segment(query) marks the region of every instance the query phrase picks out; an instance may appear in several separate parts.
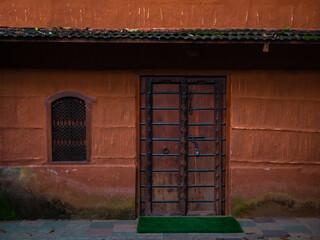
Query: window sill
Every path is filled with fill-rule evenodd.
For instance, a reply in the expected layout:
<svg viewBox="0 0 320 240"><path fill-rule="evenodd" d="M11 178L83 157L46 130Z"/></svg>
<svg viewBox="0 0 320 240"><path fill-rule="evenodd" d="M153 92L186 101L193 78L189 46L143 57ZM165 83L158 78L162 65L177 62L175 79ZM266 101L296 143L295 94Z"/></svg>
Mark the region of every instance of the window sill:
<svg viewBox="0 0 320 240"><path fill-rule="evenodd" d="M90 161L54 161L54 162L53 161L49 162L48 162L43 165L89 165L90 163Z"/></svg>

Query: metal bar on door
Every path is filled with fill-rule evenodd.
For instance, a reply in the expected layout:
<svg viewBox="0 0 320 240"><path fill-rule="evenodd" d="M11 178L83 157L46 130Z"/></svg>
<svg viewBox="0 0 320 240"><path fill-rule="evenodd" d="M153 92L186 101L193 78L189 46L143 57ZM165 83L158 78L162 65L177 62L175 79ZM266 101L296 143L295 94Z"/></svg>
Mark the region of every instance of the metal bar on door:
<svg viewBox="0 0 320 240"><path fill-rule="evenodd" d="M179 172L179 169L153 169L152 172ZM191 172L214 172L214 169L189 169L186 171ZM141 169L140 172L145 172L145 169Z"/></svg>
<svg viewBox="0 0 320 240"><path fill-rule="evenodd" d="M214 126L214 123L188 123L188 126ZM179 125L179 123L164 123L158 122L156 123L152 123L152 125ZM146 125L146 123L142 122L141 121L140 125ZM227 124L225 123L221 123L221 125L225 126ZM223 111L223 108L222 109Z"/></svg>
<svg viewBox="0 0 320 240"><path fill-rule="evenodd" d="M177 107L153 107L152 110L179 110L179 108ZM192 108L192 110L215 110L215 108L205 108L195 107L197 108ZM145 107L140 107L140 110L144 110L147 108ZM226 110L226 108L222 108L222 110Z"/></svg>
<svg viewBox="0 0 320 240"><path fill-rule="evenodd" d="M177 138L152 138L152 141L179 141L179 139ZM197 139L197 141L214 141L216 140L211 138L208 138L204 139ZM140 138L141 141L145 141L147 139L143 138ZM222 138L221 141L225 141L225 138ZM190 140L190 138L187 139Z"/></svg>
<svg viewBox="0 0 320 240"><path fill-rule="evenodd" d="M179 92L153 92L153 94L179 94ZM193 94L209 94L209 95L213 93L211 92L193 92ZM139 93L141 94L145 94L145 92L143 91L141 92ZM226 94L226 92L224 91L222 92L220 93L222 94Z"/></svg>

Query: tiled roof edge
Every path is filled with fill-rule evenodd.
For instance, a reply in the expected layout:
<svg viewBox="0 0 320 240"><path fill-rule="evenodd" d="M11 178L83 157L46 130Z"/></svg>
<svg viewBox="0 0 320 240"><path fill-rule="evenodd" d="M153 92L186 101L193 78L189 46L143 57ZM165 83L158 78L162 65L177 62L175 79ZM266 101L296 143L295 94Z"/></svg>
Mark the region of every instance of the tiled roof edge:
<svg viewBox="0 0 320 240"><path fill-rule="evenodd" d="M153 29L149 30L141 29L92 29L88 28L82 29L78 29L65 27L43 28L28 28L6 27L0 27L0 39L16 38L21 39L45 38L48 39L68 39L72 38L85 39L103 39L107 40L126 39L138 39L161 40L169 40L206 41L313 41L320 42L320 30L305 30L283 29Z"/></svg>

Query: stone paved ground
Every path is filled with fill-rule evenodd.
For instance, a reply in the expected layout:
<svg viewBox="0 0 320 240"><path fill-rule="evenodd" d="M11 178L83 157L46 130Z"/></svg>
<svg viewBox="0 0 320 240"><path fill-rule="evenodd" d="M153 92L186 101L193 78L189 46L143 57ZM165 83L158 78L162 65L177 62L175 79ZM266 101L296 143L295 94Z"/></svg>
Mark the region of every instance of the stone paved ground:
<svg viewBox="0 0 320 240"><path fill-rule="evenodd" d="M247 240L256 239L261 240L265 239L280 240L291 239L300 240L305 239L320 240L320 218L258 218L254 219L238 219L243 228L244 233L238 234L197 234L193 233L185 234L136 234L137 220L91 220L72 220L68 221L60 220L14 221L4 221L0 222L0 240L15 240L34 239L38 240L43 239L68 240L75 239L83 240L122 239L193 239L238 240L242 239Z"/></svg>

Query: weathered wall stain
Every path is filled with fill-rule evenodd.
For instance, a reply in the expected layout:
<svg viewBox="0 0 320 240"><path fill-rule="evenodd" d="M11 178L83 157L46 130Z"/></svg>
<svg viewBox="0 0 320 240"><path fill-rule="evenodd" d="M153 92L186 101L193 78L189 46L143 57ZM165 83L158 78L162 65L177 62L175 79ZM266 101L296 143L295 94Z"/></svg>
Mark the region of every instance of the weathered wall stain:
<svg viewBox="0 0 320 240"><path fill-rule="evenodd" d="M51 27L58 26L78 28L194 28L282 28L290 26L297 29L320 29L320 4L318 0L280 0L276 1L260 0L204 0L200 1L196 0L190 0L186 1L180 0L159 0L155 1L127 0L122 1L116 0L99 1L95 0L85 0L80 2L73 0L68 1L32 0L3 0L0 4L0 26L23 27Z"/></svg>
<svg viewBox="0 0 320 240"><path fill-rule="evenodd" d="M45 171L49 168L39 168L25 167L21 168L9 167L0 169L0 197L10 204L11 210L14 210L16 219L63 218L101 218L105 219L112 218L121 218L123 219L134 218L135 212L135 208L134 199L131 189L127 190L119 185L113 188L111 186L105 187L101 190L86 186L84 182L71 176L66 176L61 172L67 172L68 170L61 171L59 168L51 169L49 174ZM50 173L54 175L50 177ZM132 194L132 197L128 193Z"/></svg>
<svg viewBox="0 0 320 240"><path fill-rule="evenodd" d="M316 198L296 198L289 195L285 193L277 192L268 192L262 195L258 195L253 198L248 199L244 200L239 198L233 199L232 204L232 215L238 217L271 217L275 216L282 217L293 217L320 216L320 200Z"/></svg>
<svg viewBox="0 0 320 240"><path fill-rule="evenodd" d="M25 182L26 178L22 177L23 173L23 169L19 168L2 168L0 171L0 195L1 199L9 205L9 210L14 213L13 219L28 219L51 218L57 218L61 219L70 218L71 214L72 207L64 203L57 199L51 198L50 196L38 195L31 190L26 188L26 185L28 185L28 180ZM4 215L2 219L11 219L10 216ZM28 178L35 178L35 174L31 174Z"/></svg>

